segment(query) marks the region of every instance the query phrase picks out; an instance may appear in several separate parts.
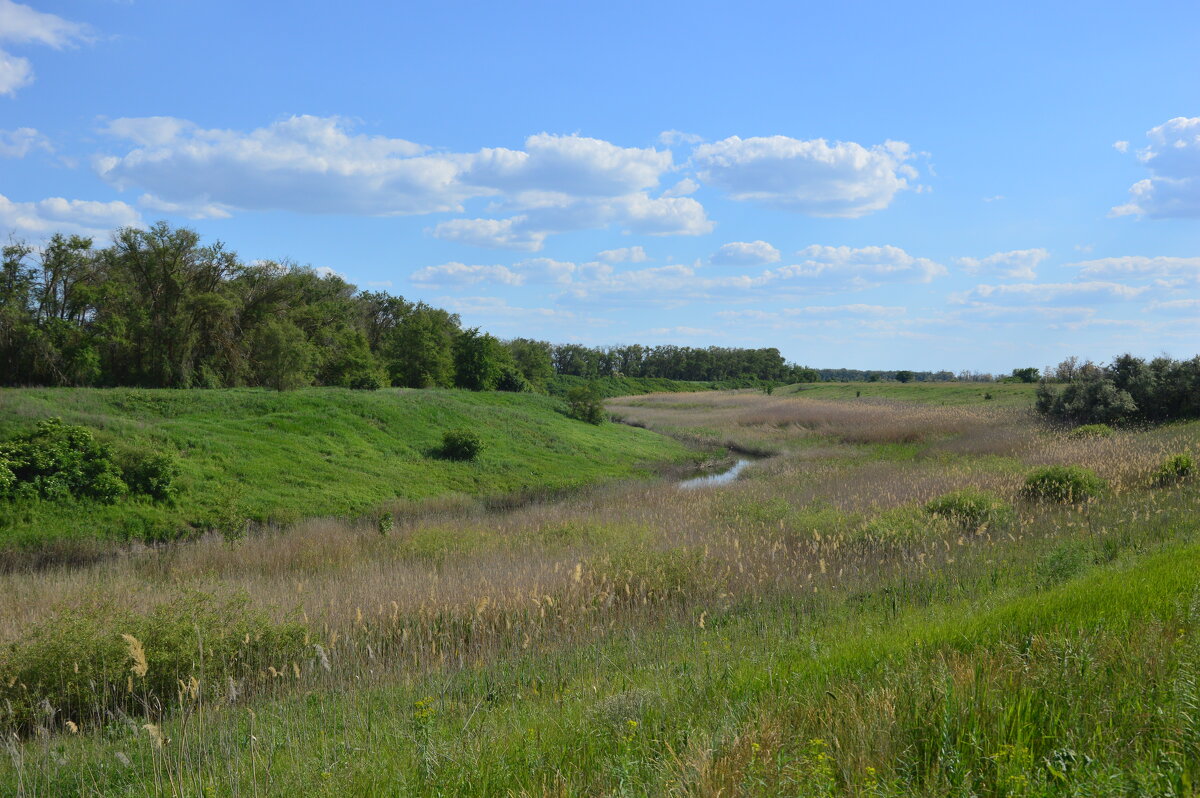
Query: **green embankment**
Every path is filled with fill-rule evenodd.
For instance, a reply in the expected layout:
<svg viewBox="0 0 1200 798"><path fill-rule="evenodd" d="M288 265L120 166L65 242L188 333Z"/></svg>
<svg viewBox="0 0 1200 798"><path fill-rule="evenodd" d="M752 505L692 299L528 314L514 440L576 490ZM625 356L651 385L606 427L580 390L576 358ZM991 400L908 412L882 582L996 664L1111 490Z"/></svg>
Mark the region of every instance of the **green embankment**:
<svg viewBox="0 0 1200 798"><path fill-rule="evenodd" d="M322 388L282 393L263 390L7 389L0 391L0 441L32 428L39 419L55 417L93 429L99 439L116 447L168 451L177 456L180 468L179 497L173 505L127 498L109 506L88 501L68 502L0 503L0 548L36 546L82 539L163 540L244 520L287 523L311 516L358 516L400 503L457 495L483 497L517 493L557 492L601 481L643 475L655 464L688 457L683 446L650 432L614 424L592 426L566 417L557 398L527 394L479 393L446 390L361 392ZM445 430L467 427L483 437L484 451L476 463L451 462L431 456Z"/></svg>
<svg viewBox="0 0 1200 798"><path fill-rule="evenodd" d="M546 390L553 396L565 397L570 390L578 386L592 385L603 398L656 393L677 393L713 389L713 383L701 381L684 381L661 378L641 378L609 376L592 380L582 377L567 375L556 375L547 383Z"/></svg>

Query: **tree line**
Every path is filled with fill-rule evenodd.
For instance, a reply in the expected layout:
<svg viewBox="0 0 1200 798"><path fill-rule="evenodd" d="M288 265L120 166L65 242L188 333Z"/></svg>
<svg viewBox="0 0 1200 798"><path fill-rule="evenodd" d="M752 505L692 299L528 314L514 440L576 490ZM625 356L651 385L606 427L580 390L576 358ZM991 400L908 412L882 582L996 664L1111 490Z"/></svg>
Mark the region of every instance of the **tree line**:
<svg viewBox="0 0 1200 798"><path fill-rule="evenodd" d="M787 363L776 348L756 349L627 346L596 348L519 338L504 342L477 328L463 328L458 314L383 292L361 291L338 276L282 261L244 262L220 243L204 244L196 232L160 222L147 229L117 229L109 247L97 247L88 237L56 235L41 249L13 241L0 252L0 384L10 386L133 386L166 388L260 386L284 389L313 385L372 389L386 386L516 390L541 390L554 375L657 377L679 380L814 381L817 372Z"/></svg>

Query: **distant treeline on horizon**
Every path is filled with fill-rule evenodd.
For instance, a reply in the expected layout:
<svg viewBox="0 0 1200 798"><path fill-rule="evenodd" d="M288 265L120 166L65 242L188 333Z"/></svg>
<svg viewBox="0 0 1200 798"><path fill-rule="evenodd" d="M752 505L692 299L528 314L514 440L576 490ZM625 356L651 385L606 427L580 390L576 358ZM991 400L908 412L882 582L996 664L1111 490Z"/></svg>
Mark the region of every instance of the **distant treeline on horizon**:
<svg viewBox="0 0 1200 798"><path fill-rule="evenodd" d="M387 386L517 390L541 390L555 374L594 378L610 376L715 382L728 381L796 382L822 379L815 371L786 362L777 349L629 345L602 348L518 338L504 342L476 328L463 328L458 314L383 292L361 291L334 274L270 260L244 263L220 244L203 245L196 232L159 223L148 229L117 229L111 246L97 249L87 237L55 235L40 249L16 241L5 247L0 272L0 384L10 386L132 386L165 388L263 386L281 389L313 385L374 388Z"/></svg>

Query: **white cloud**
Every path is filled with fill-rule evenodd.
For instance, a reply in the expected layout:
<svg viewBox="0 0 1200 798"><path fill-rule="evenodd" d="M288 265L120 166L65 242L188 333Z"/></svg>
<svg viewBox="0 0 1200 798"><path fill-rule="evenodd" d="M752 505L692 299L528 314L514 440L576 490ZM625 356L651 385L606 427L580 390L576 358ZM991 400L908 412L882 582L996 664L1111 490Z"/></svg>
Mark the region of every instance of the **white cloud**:
<svg viewBox="0 0 1200 798"><path fill-rule="evenodd" d="M440 223L432 230L433 235L443 240L458 242L482 247L511 249L526 251L537 251L541 249L547 233L523 229L527 220L527 216L520 216L503 220L491 219L456 219Z"/></svg>
<svg viewBox="0 0 1200 798"><path fill-rule="evenodd" d="M862 304L847 304L832 306L811 306L785 310L784 312L791 315L823 315L869 317L896 317L905 315L907 308L898 306L886 306Z"/></svg>
<svg viewBox="0 0 1200 798"><path fill-rule="evenodd" d="M1200 299L1181 299L1158 302L1154 302L1147 306L1146 311L1158 314L1180 315L1200 319Z"/></svg>
<svg viewBox="0 0 1200 798"><path fill-rule="evenodd" d="M774 274L782 280L810 281L814 283L840 283L849 288L865 288L881 282L914 282L927 283L947 273L945 267L931 260L912 256L900 248L892 246L874 246L858 248L812 245L798 252L800 260L793 264L775 269Z"/></svg>
<svg viewBox="0 0 1200 798"><path fill-rule="evenodd" d="M1038 248L995 253L982 259L967 257L957 258L954 262L971 274L985 274L1014 279L1031 280L1036 278L1036 267L1050 255L1045 249Z"/></svg>
<svg viewBox="0 0 1200 798"><path fill-rule="evenodd" d="M779 250L766 241L757 240L752 242L731 242L722 246L711 256L710 261L715 265L724 265L741 266L762 265L779 261L781 256Z"/></svg>
<svg viewBox="0 0 1200 798"><path fill-rule="evenodd" d="M469 265L458 262L451 262L440 265L425 267L411 274L412 282L439 285L472 285L483 282L494 282L517 287L525 282L525 277L501 265Z"/></svg>
<svg viewBox="0 0 1200 798"><path fill-rule="evenodd" d="M493 200L489 213L504 213L508 218L458 218L437 224L431 232L439 238L488 247L538 251L549 234L619 225L624 231L653 235L697 235L713 229L700 203L683 196L651 197L648 192L673 165L670 151L647 148L625 148L598 139L541 133L527 138L524 150L486 148L474 153L443 153L408 140L352 133L350 123L337 117L295 116L249 132L201 128L190 121L169 117L122 118L108 122L103 131L135 146L123 155L96 158L96 171L117 188L141 187L160 204L205 210L284 210L312 213L343 213L379 216L463 211L465 201L487 197Z"/></svg>
<svg viewBox="0 0 1200 798"><path fill-rule="evenodd" d="M696 192L700 187L698 183L690 178L684 178L662 193L662 197L670 197L687 196Z"/></svg>
<svg viewBox="0 0 1200 798"><path fill-rule="evenodd" d="M12 131L0 130L0 157L23 158L33 150L40 149L52 153L53 148L47 138L36 130L32 128L23 127Z"/></svg>
<svg viewBox="0 0 1200 798"><path fill-rule="evenodd" d="M0 0L0 40L17 43L38 43L60 49L80 41L86 41L90 39L89 27L83 24L69 21L55 15L39 12L28 6L8 0Z"/></svg>
<svg viewBox="0 0 1200 798"><path fill-rule="evenodd" d="M1129 141L1120 140L1113 143L1113 148L1122 154L1127 153L1130 145Z"/></svg>
<svg viewBox="0 0 1200 798"><path fill-rule="evenodd" d="M141 217L134 208L122 201L104 202L66 199L56 197L33 202L14 202L0 194L0 229L21 236L45 237L57 232L98 237L106 235L117 227L142 225Z"/></svg>
<svg viewBox="0 0 1200 798"><path fill-rule="evenodd" d="M642 246L636 246L602 251L596 255L597 259L607 263L613 263L630 262L635 263L647 261L647 256Z"/></svg>
<svg viewBox="0 0 1200 798"><path fill-rule="evenodd" d="M191 219L214 219L229 218L231 215L228 209L215 203L178 203L168 202L149 194L142 194L138 200L138 205L150 211L184 216Z"/></svg>
<svg viewBox="0 0 1200 798"><path fill-rule="evenodd" d="M40 44L59 49L90 40L90 29L86 25L70 21L54 15L37 11L29 6L9 0L0 0L0 41L18 44ZM29 61L0 49L0 95L10 95L33 82L33 70Z"/></svg>
<svg viewBox="0 0 1200 798"><path fill-rule="evenodd" d="M1106 281L1089 281L1073 283L1025 283L998 285L979 285L969 291L955 296L953 300L957 302L1011 305L1073 303L1089 304L1124 301L1136 298L1151 289L1145 286L1141 287Z"/></svg>
<svg viewBox="0 0 1200 798"><path fill-rule="evenodd" d="M1078 269L1081 277L1138 277L1187 278L1200 279L1200 257L1178 257L1123 256L1096 259L1067 264Z"/></svg>
<svg viewBox="0 0 1200 798"><path fill-rule="evenodd" d="M15 94L17 90L33 83L33 72L31 64L27 59L13 55L0 48L0 96L10 96Z"/></svg>
<svg viewBox="0 0 1200 798"><path fill-rule="evenodd" d="M908 181L917 178L917 172L905 162L913 157L906 143L890 141L867 148L854 142L836 142L831 145L823 138L805 141L778 135L745 139L735 136L718 142L699 145L691 155L701 180L729 192L732 198L823 217L858 217L887 207L898 192L910 187Z"/></svg>
<svg viewBox="0 0 1200 798"><path fill-rule="evenodd" d="M457 219L439 223L431 232L438 238L481 246L538 252L549 235L589 229L601 229L615 224L627 232L651 235L698 235L710 232L713 226L700 203L688 198L651 198L642 192L620 197L576 200L568 197L541 196L538 206L529 208L526 212L506 219Z"/></svg>
<svg viewBox="0 0 1200 798"><path fill-rule="evenodd" d="M525 191L556 192L576 197L617 197L657 186L660 175L672 167L671 151L620 147L601 140L577 136L560 136L543 133L526 138L525 152L499 148L485 148L471 158L470 166L461 177L464 183L497 189L510 193Z"/></svg>
<svg viewBox="0 0 1200 798"><path fill-rule="evenodd" d="M672 129L660 133L658 139L661 144L669 147L678 144L696 144L704 140L701 136Z"/></svg>
<svg viewBox="0 0 1200 798"><path fill-rule="evenodd" d="M166 202L221 206L257 210L279 209L315 213L356 213L368 215L391 215L457 210L470 192L456 180L462 164L453 156L423 154L427 148L402 139L351 134L345 121L335 117L296 116L244 134L235 131L202 129L188 121L162 117L114 120L104 129L108 134L140 145L123 156L97 159L96 169L104 179L121 189L139 185Z"/></svg>
<svg viewBox="0 0 1200 798"><path fill-rule="evenodd" d="M907 282L927 282L947 272L944 267L928 259L913 257L900 248L888 246L860 248L812 246L800 251L801 259L793 264L764 270L756 275L706 277L697 267L679 264L637 270L617 271L600 263L593 268L580 267L564 294L578 300L613 294L632 295L639 299L660 302L671 302L686 298L719 298L816 294L862 290L886 283Z"/></svg>
<svg viewBox="0 0 1200 798"><path fill-rule="evenodd" d="M1149 146L1137 151L1137 159L1149 169L1151 177L1139 181L1129 188L1130 201L1111 210L1111 216L1135 215L1156 218L1200 218L1200 117L1177 117L1148 131Z"/></svg>

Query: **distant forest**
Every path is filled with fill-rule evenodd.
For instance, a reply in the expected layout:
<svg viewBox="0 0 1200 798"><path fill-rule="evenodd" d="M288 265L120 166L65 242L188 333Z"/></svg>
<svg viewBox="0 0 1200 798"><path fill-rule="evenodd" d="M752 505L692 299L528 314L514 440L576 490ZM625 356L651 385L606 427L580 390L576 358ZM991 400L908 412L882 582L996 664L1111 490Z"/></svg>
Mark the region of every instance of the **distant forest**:
<svg viewBox="0 0 1200 798"><path fill-rule="evenodd" d="M520 338L504 342L477 328L464 328L455 313L381 292L361 291L337 276L286 263L266 261L243 262L219 243L204 246L196 232L161 222L148 229L124 228L114 232L112 246L97 249L89 237L54 235L42 249L17 242L4 247L0 279L0 384L11 386L269 387L283 389L314 385L371 388L388 386L515 390L542 389L555 374L590 378L618 376L682 380L796 382L822 379L816 371L787 363L777 349L701 348L639 345L593 348Z"/></svg>

